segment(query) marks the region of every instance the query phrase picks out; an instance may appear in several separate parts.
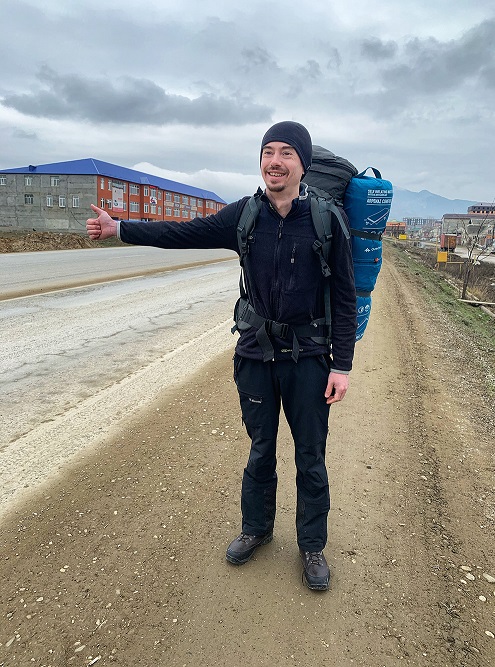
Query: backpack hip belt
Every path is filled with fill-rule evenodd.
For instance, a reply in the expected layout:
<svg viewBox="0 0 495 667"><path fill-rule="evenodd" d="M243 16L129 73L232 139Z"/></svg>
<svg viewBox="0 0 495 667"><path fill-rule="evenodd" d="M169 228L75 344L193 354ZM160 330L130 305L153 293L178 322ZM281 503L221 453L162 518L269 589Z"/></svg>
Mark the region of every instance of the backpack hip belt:
<svg viewBox="0 0 495 667"><path fill-rule="evenodd" d="M273 336L288 340L292 333L292 358L296 363L299 357L300 349L298 338L311 338L314 342L327 345L328 341L324 334L325 328L325 318L317 319L306 325L291 325L267 319L257 314L249 302L241 296L236 305L234 315L235 324L231 332L244 331L252 327L256 329L256 338L263 354L263 362L274 360L274 348L270 337Z"/></svg>

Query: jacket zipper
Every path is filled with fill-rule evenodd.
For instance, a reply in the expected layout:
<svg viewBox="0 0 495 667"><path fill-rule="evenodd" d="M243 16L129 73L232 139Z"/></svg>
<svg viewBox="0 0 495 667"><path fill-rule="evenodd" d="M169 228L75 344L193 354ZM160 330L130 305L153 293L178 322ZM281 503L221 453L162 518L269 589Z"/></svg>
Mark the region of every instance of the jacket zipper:
<svg viewBox="0 0 495 667"><path fill-rule="evenodd" d="M276 277L273 292L272 291L275 301L276 302L272 304L275 317L278 317L280 302L279 296L280 290L280 240L282 237L283 227L284 223L284 219L280 217L278 225L277 242L275 252L275 259Z"/></svg>

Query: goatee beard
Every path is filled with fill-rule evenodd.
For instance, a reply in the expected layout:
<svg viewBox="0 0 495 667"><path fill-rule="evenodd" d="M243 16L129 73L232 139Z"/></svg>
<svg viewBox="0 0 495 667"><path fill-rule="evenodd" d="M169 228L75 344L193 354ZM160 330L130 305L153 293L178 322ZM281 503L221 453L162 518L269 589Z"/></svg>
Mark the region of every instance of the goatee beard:
<svg viewBox="0 0 495 667"><path fill-rule="evenodd" d="M286 187L286 185L284 184L270 185L266 184L266 188L268 191L275 192L282 192Z"/></svg>

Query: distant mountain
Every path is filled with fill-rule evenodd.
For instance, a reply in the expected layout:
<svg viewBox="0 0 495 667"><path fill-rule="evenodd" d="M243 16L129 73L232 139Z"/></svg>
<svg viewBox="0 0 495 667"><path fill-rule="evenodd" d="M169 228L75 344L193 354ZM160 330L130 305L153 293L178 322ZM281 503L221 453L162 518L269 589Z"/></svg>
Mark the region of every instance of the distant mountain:
<svg viewBox="0 0 495 667"><path fill-rule="evenodd" d="M415 192L398 187L394 187L394 192L389 219L401 220L405 217L417 217L441 219L445 213L466 213L469 206L475 205L480 202L457 199L450 199L437 195L426 190Z"/></svg>

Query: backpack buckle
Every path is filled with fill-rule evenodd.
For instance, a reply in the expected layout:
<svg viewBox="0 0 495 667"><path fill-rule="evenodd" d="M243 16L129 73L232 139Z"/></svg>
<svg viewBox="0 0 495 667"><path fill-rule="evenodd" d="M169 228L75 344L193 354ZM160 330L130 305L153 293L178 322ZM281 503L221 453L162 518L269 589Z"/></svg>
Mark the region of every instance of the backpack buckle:
<svg viewBox="0 0 495 667"><path fill-rule="evenodd" d="M267 320L265 326L266 330L269 335L273 335L282 338L287 338L289 331L289 325L285 323L279 323L272 320Z"/></svg>

